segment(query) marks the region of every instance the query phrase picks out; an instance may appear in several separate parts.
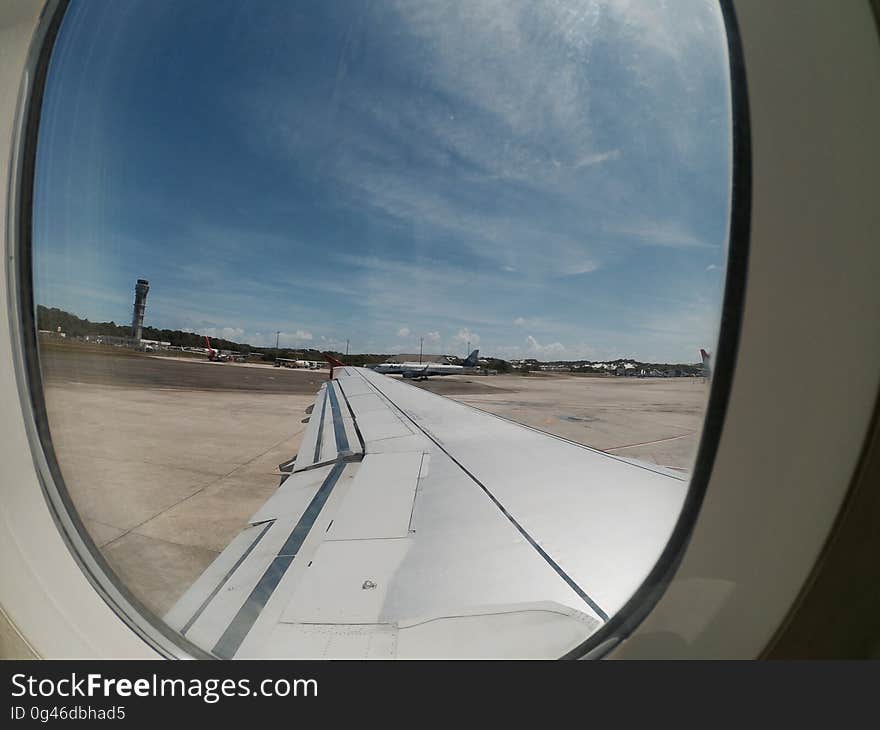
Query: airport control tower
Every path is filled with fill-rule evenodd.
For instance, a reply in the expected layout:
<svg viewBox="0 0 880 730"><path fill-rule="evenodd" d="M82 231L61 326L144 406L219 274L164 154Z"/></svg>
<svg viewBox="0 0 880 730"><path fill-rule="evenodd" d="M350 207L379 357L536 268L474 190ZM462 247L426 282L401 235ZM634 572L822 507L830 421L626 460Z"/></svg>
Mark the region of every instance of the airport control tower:
<svg viewBox="0 0 880 730"><path fill-rule="evenodd" d="M132 330L131 335L133 339L138 340L142 339L142 332L146 301L147 294L149 290L149 281L142 279L138 279L135 288L135 296L133 309Z"/></svg>

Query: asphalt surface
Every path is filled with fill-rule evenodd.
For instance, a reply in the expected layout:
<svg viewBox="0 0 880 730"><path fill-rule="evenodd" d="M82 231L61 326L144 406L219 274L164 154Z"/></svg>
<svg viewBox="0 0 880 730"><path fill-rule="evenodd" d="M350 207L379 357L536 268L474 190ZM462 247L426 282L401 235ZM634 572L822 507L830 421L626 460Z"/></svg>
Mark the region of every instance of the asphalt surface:
<svg viewBox="0 0 880 730"><path fill-rule="evenodd" d="M213 363L206 360L182 360L129 353L122 354L81 351L74 348L55 347L42 349L40 355L43 378L49 384L75 383L79 384L186 390L191 391L244 391L283 394L315 394L327 377L328 371L314 371L285 368L241 366L230 363Z"/></svg>
<svg viewBox="0 0 880 730"><path fill-rule="evenodd" d="M455 375L434 377L423 381L416 381L410 380L406 381L418 387L438 394L450 396L454 395L511 393L516 391L512 389L494 385L496 376L473 376Z"/></svg>
<svg viewBox="0 0 880 730"><path fill-rule="evenodd" d="M283 394L315 394L329 375L328 370L310 370L211 362L204 359L181 359L153 356L108 348L104 352L72 346L41 347L40 356L43 379L50 384L78 384L202 391L238 391ZM426 381L407 381L414 385L444 395L462 395L513 392L506 388L492 386L493 376L447 376L432 378Z"/></svg>

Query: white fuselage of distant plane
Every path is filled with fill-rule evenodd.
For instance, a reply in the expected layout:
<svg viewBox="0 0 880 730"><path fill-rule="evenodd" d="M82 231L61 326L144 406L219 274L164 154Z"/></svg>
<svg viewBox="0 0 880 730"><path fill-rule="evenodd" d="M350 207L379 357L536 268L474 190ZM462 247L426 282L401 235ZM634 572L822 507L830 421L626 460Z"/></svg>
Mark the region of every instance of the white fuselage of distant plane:
<svg viewBox="0 0 880 730"><path fill-rule="evenodd" d="M372 366L373 371L384 374L400 374L407 378L419 378L431 376L459 374L473 371L473 368L445 363L431 362L424 363L412 362L402 363L383 363Z"/></svg>
<svg viewBox="0 0 880 730"><path fill-rule="evenodd" d="M479 350L473 350L461 365L437 362L405 362L401 363L387 362L367 367L382 374L399 374L406 378L422 379L431 376L460 374L474 372L478 364Z"/></svg>
<svg viewBox="0 0 880 730"><path fill-rule="evenodd" d="M405 377L421 377L431 375L437 375L458 374L470 369L462 366L445 363L427 362L429 363L407 362L402 363L383 363L373 366L372 369L379 373L386 374L401 374Z"/></svg>

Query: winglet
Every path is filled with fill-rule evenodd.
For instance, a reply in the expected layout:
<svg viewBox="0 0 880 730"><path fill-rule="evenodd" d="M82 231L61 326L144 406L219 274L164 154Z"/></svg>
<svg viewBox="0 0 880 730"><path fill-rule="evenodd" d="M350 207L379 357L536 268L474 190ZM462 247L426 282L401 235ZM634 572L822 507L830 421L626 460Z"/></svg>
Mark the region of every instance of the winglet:
<svg viewBox="0 0 880 730"><path fill-rule="evenodd" d="M345 367L344 363L341 362L328 353L323 353L324 358L330 365L330 374L329 379L333 379L333 372L334 368L339 367Z"/></svg>

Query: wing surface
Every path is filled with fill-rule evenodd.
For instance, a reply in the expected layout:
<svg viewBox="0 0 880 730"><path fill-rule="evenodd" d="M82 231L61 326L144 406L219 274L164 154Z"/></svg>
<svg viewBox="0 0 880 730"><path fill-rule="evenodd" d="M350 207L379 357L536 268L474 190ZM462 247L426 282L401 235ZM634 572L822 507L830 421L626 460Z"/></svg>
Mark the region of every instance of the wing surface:
<svg viewBox="0 0 880 730"><path fill-rule="evenodd" d="M670 535L688 487L681 475L591 449L506 420L363 368L337 367L318 395L298 454L277 491L165 617L172 626L219 657L555 657L576 646L621 607L649 572Z"/></svg>

